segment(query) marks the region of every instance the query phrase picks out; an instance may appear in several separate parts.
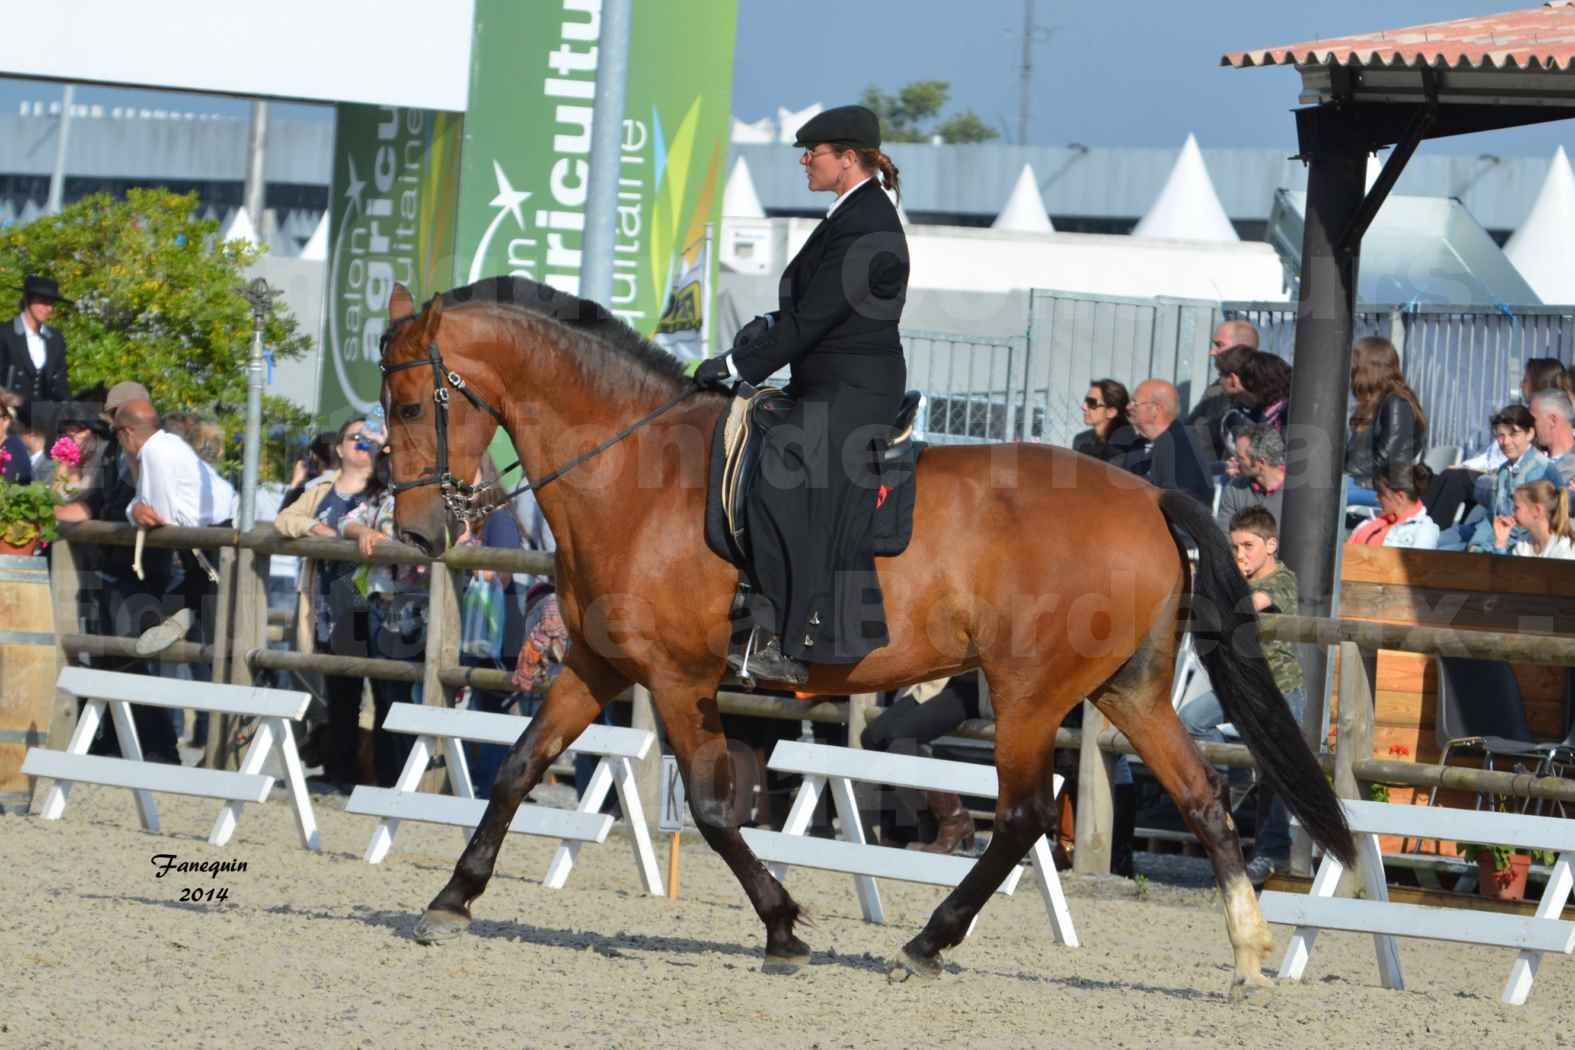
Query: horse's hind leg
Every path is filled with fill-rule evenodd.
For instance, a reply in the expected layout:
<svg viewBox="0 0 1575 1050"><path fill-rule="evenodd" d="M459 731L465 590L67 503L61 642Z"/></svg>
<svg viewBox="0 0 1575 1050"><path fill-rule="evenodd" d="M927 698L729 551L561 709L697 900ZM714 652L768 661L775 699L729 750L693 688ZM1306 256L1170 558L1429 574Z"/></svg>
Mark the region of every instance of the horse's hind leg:
<svg viewBox="0 0 1575 1050"><path fill-rule="evenodd" d="M1075 699L1045 702L1055 691L1037 682L1030 686L990 677L993 706L997 714L996 763L999 784L994 829L987 849L957 886L936 909L923 929L901 949L893 976L938 976L941 971L940 951L961 943L980 910L1041 835L1054 825L1057 804L1054 793L1054 739L1061 720Z"/></svg>
<svg viewBox="0 0 1575 1050"><path fill-rule="evenodd" d="M790 974L809 961L810 949L793 931L802 911L783 886L768 871L744 841L733 816L734 779L712 681L708 688L690 683L653 687L653 700L662 717L670 745L685 781L690 809L707 844L721 856L738 879L766 928L766 949L763 973Z"/></svg>
<svg viewBox="0 0 1575 1050"><path fill-rule="evenodd" d="M628 684L620 676L581 646L571 649L562 672L551 689L542 710L511 749L499 772L481 822L461 855L447 884L428 906L413 934L423 944L433 944L458 936L470 922L470 903L483 892L493 872L498 851L519 805L542 778L550 764L596 718L606 703Z"/></svg>
<svg viewBox="0 0 1575 1050"><path fill-rule="evenodd" d="M1153 636L1092 698L1101 711L1126 735L1146 765L1177 804L1180 813L1211 859L1222 891L1227 928L1235 959L1234 989L1273 985L1261 972L1262 961L1272 948L1271 937L1246 874L1239 838L1227 806L1224 779L1204 763L1170 704L1170 689L1177 642L1166 631L1166 637Z"/></svg>

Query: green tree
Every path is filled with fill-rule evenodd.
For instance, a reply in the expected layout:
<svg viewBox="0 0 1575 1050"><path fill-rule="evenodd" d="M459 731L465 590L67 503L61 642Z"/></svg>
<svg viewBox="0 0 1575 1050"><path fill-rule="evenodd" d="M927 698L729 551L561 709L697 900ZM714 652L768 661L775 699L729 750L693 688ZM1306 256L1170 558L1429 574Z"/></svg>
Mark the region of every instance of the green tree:
<svg viewBox="0 0 1575 1050"><path fill-rule="evenodd" d="M67 339L69 370L74 393L131 379L144 383L160 412L186 410L214 416L227 433L225 466L239 463L246 399L246 369L252 338L252 310L239 293L247 268L261 250L237 241L220 242L217 222L195 217L196 197L155 189L132 189L122 201L100 194L84 198L58 213L0 232L0 289L20 287L24 273L43 273L55 277L74 305L61 305L52 322ZM264 341L276 362L299 357L311 343L285 309L275 303L265 327ZM282 398L264 396L264 428L303 430L310 417Z"/></svg>
<svg viewBox="0 0 1575 1050"><path fill-rule="evenodd" d="M1000 135L971 110L966 110L928 128L946 106L950 96L950 82L939 80L915 81L899 89L896 94L888 94L873 85L867 86L860 102L880 117L883 141L896 142L928 142L934 134L948 144L981 142L996 139Z"/></svg>

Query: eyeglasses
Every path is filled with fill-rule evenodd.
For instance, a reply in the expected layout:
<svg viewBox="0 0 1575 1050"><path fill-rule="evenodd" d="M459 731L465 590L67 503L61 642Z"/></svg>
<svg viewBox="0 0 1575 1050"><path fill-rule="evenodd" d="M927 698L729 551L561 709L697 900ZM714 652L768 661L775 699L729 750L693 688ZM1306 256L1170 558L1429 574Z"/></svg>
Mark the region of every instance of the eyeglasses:
<svg viewBox="0 0 1575 1050"><path fill-rule="evenodd" d="M812 147L804 150L801 156L801 160L806 162L811 161L817 157L828 154L833 154L837 152L836 148L829 147L823 150L816 147Z"/></svg>
<svg viewBox="0 0 1575 1050"><path fill-rule="evenodd" d="M359 451L373 451L378 448L377 444L367 439L357 436L354 440L354 448Z"/></svg>
<svg viewBox="0 0 1575 1050"><path fill-rule="evenodd" d="M1084 408L1089 409L1094 409L1104 407L1108 407L1101 401L1092 397L1086 397L1082 403Z"/></svg>

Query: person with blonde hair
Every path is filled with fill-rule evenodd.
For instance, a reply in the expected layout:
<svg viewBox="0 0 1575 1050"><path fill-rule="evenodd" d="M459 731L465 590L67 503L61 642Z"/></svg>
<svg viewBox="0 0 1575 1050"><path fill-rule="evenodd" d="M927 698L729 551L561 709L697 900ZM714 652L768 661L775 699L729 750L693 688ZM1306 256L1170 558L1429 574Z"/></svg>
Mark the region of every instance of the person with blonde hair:
<svg viewBox="0 0 1575 1050"><path fill-rule="evenodd" d="M1351 361L1351 391L1356 404L1350 419L1345 461L1347 504L1353 506L1377 506L1376 480L1382 475L1402 476L1418 458L1428 422L1417 397L1406 383L1397 350L1388 339L1367 336L1354 344Z"/></svg>
<svg viewBox="0 0 1575 1050"><path fill-rule="evenodd" d="M1493 524L1495 542L1494 553L1530 557L1575 560L1575 526L1571 522L1569 490L1544 478L1519 486L1514 492L1514 515L1496 517ZM1516 525L1525 531L1526 537L1511 544L1511 535Z"/></svg>

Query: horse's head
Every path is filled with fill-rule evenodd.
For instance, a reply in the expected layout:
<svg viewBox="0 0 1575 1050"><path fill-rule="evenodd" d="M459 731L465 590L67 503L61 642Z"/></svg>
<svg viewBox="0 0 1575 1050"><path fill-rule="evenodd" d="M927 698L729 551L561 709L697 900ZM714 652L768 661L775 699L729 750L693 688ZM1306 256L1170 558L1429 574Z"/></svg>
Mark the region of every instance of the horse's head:
<svg viewBox="0 0 1575 1050"><path fill-rule="evenodd" d="M396 283L388 305L389 325L382 344L383 401L388 422L396 525L399 538L433 555L441 554L463 527L458 511L498 425L486 400L478 403L465 395L464 384L480 372L463 354L463 325L458 314L441 327L442 299L435 296L417 315L411 293Z"/></svg>

